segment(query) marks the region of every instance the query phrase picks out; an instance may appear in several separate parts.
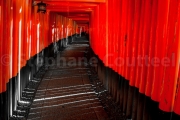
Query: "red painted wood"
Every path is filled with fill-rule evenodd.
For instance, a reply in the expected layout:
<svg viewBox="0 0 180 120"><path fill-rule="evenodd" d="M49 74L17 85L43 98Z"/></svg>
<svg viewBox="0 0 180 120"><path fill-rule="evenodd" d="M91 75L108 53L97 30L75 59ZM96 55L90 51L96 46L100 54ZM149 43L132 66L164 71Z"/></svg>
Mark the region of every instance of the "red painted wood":
<svg viewBox="0 0 180 120"><path fill-rule="evenodd" d="M125 75L127 80L130 80L131 73L130 70L133 69L134 69L134 65L131 63L133 63L132 60L132 49L131 49L133 46L132 47L133 43L132 45L133 41L133 37L132 33L133 33L134 26L133 21L134 23L134 10L135 12L134 8L135 2L134 0L129 0L128 7L128 16L127 31L127 45L126 52L127 50L126 55L126 66L127 66L125 71Z"/></svg>
<svg viewBox="0 0 180 120"><path fill-rule="evenodd" d="M127 30L127 7L128 1L126 0L122 0L122 17L121 15L122 20L121 23L122 21L121 28L121 34L120 38L122 46L121 49L122 53L121 51L121 56L119 56L123 59L121 67L121 76L122 74L125 78L125 63L126 65L125 51L127 43L127 32L126 34Z"/></svg>
<svg viewBox="0 0 180 120"><path fill-rule="evenodd" d="M144 28L144 19L145 5L145 1L142 0L140 4L141 4L140 19L139 33L137 34L139 34L137 39L138 39L137 47L136 51L137 49L137 57L136 55L137 63L137 68L135 73L136 75L135 86L139 88L140 86L141 73L142 71L141 72L142 68L142 48L143 50L142 43L143 38L144 32L143 34L144 30L143 32Z"/></svg>
<svg viewBox="0 0 180 120"><path fill-rule="evenodd" d="M6 91L6 83L8 83L10 78L15 77L22 67L25 66L28 59L38 53L46 47L52 42L52 39L47 39L53 37L48 37L49 29L49 12L48 10L46 14L38 13L37 12L37 6L32 7L32 1L30 0L26 1L16 0L8 0L6 1L0 1L0 33L1 31L0 43L1 47L0 48L1 64L0 71L0 93ZM73 26L73 21L64 17L60 15L55 14L56 21L55 26L55 30L54 41L64 38L73 34L75 34L75 30L73 33L70 29L73 27L74 31L77 26ZM62 35L60 39L60 33L58 33L57 28L61 29L63 24L64 24L63 30L61 30ZM63 22L59 23L59 26L57 26L61 18L62 18ZM74 24L76 25L76 21ZM68 32L66 31L69 30Z"/></svg>
<svg viewBox="0 0 180 120"><path fill-rule="evenodd" d="M179 115L180 115L180 108L179 110L180 106L180 102L179 104L180 98L180 66L179 68L179 73L177 83L177 87L175 99L174 110L175 113ZM179 29L180 31L180 28Z"/></svg>
<svg viewBox="0 0 180 120"><path fill-rule="evenodd" d="M2 33L3 27L3 18L2 20L3 16L3 10L2 12L3 8L3 1L0 1L0 52L1 60L3 55L2 50L3 49L2 46L3 46L2 41L3 37ZM1 93L4 91L2 90L3 82L2 79L3 81L2 76L3 72L1 71L3 71L2 66L1 64L0 67L0 93Z"/></svg>
<svg viewBox="0 0 180 120"><path fill-rule="evenodd" d="M156 39L154 48L155 50L155 55L153 57L158 61L155 61L153 65L153 62L152 64L154 67L153 81L152 92L151 96L153 100L158 101L160 100L160 96L162 88L163 88L162 83L163 85L164 66L162 65L160 61L162 60L165 55L166 38L167 32L167 27L169 7L169 2L168 0L164 1L165 0L161 0L159 1L158 2L158 13L156 33ZM163 11L163 15L162 13Z"/></svg>
<svg viewBox="0 0 180 120"><path fill-rule="evenodd" d="M120 21L119 26L119 30L118 35L119 33L120 37L118 37L119 41L118 39L118 46L119 46L118 50L119 54L118 52L118 57L116 63L117 61L118 73L121 74L122 72L122 67L124 63L123 64L124 60L122 58L122 49L124 44L121 36L122 35L122 27L121 27L123 24L122 19L123 21L123 17L122 14L123 16L122 12L123 14L122 8L123 10L123 6L122 2L124 1L121 0L120 2L120 6L119 11L120 9L120 15L119 19Z"/></svg>
<svg viewBox="0 0 180 120"><path fill-rule="evenodd" d="M48 2L50 1L55 2L64 2L65 1L70 3L71 2L99 2L97 3L102 2L106 2L106 0L35 0L37 1L41 2L39 1Z"/></svg>
<svg viewBox="0 0 180 120"><path fill-rule="evenodd" d="M132 59L132 64L134 60L134 65L135 66L131 67L130 73L131 71L130 84L132 86L134 86L136 81L136 76L137 74L135 73L137 69L138 65L137 65L138 63L136 58L137 56L138 42L138 38L139 34L137 33L139 33L140 19L141 2L140 0L136 0L135 2L135 6L134 15L135 13L134 18L134 27L132 37L133 35L132 42L132 49L131 47L132 51L132 55L131 53Z"/></svg>
<svg viewBox="0 0 180 120"><path fill-rule="evenodd" d="M167 64L168 63L164 63L164 70L163 83L162 85L163 87L161 91L162 91L160 97L160 104L159 106L162 110L167 111L173 111L174 107L175 95L176 95L178 78L179 64L179 56L180 58L179 49L179 34L175 34L175 33L179 33L179 23L177 23L179 14L180 13L178 10L179 5L178 1L170 1L169 4L169 13L168 18L166 38L165 37L164 41L166 40L167 42L165 46L166 48L166 59L168 58L170 62Z"/></svg>
<svg viewBox="0 0 180 120"><path fill-rule="evenodd" d="M13 49L12 47L13 51L13 61L12 65L13 63L12 70L12 74L14 78L17 74L18 70L18 29L17 31L18 27L18 17L19 11L18 7L19 9L17 2L16 4L16 0L13 0Z"/></svg>
<svg viewBox="0 0 180 120"><path fill-rule="evenodd" d="M159 108L164 111L170 112L174 111L175 113L180 114L180 107L179 74L179 63L180 31L179 23L180 19L180 0L123 0L94 0L96 1L83 0L67 1L61 0L61 2L57 0L42 0L48 4L46 14L37 13L37 6L32 7L32 0L23 1L19 0L0 0L0 52L1 60L5 55L9 56L4 61L10 65L0 63L0 93L6 91L6 83L8 83L10 78L15 76L26 63L28 59L36 54L52 43L72 35L76 33L80 35L80 27L84 31L88 31L90 35L90 45L94 51L105 64L107 66L117 72L128 80L130 85L139 88L139 92L140 92L150 97L155 101L159 102ZM110 89L115 96L116 90L111 86L115 86L113 82L109 80L111 84ZM163 60L166 60L170 58L169 66L162 64ZM159 59L153 63L154 58Z"/></svg>
<svg viewBox="0 0 180 120"><path fill-rule="evenodd" d="M151 97L152 87L153 79L153 75L154 67L151 62L151 61L154 57L155 53L154 48L155 39L156 35L157 19L157 13L158 5L158 1L156 0L152 0L152 10L151 19L150 32L149 47L148 58L147 77L146 86L145 90L146 88L145 94L150 97Z"/></svg>
<svg viewBox="0 0 180 120"><path fill-rule="evenodd" d="M103 53L101 48L106 47L107 52L104 52L107 57L106 59L102 59L105 64L108 60L108 66L130 81L130 85L138 87L140 92L149 96L154 100L160 102L160 109L168 112L173 111L175 98L173 97L178 95L178 93L175 93L176 89L177 69L178 64L175 64L174 68L170 67L166 67L162 65L162 61L164 60L168 53L175 53L175 58L177 62L178 48L178 43L170 43L174 36L178 34L175 28L175 25L173 21L179 21L175 17L177 7L176 7L179 3L179 1L168 1L158 0L160 1L152 0L146 0L148 1L138 0L139 1L127 0L113 1L108 0L106 5L108 10L106 24L108 24L108 27L103 29L108 31L108 40L103 38L104 41L108 41L102 44L98 42L98 41L95 37L91 37L92 48L98 56L102 56ZM128 67L128 62L125 60L129 59L132 63L134 57L135 61L135 66ZM114 59L119 57L123 59L118 61L118 65L114 64ZM119 24L120 26L119 36L117 38L118 29L115 29ZM119 6L118 11L116 8L116 3L121 3L122 7ZM96 27L95 21L90 21L93 22L92 29ZM174 49L166 51L171 46ZM100 45L100 49L96 49L98 45ZM170 81L169 82L168 78L173 80ZM115 52L118 48L118 53ZM96 44L92 43L96 41ZM122 66L121 63L125 63ZM170 54L168 57L171 58Z"/></svg>
<svg viewBox="0 0 180 120"><path fill-rule="evenodd" d="M150 29L151 25L150 27L151 21L151 12L152 14L151 10L152 8L151 4L151 0L146 0L145 3L144 17L144 25L142 39L142 55L141 57L143 58L142 63L141 73L139 74L141 74L140 77L140 81L139 92L144 93L145 93L145 91L147 84L147 71L148 73L147 68L148 68L147 61L149 59L147 59L149 55L149 53L148 55L149 51L150 35Z"/></svg>

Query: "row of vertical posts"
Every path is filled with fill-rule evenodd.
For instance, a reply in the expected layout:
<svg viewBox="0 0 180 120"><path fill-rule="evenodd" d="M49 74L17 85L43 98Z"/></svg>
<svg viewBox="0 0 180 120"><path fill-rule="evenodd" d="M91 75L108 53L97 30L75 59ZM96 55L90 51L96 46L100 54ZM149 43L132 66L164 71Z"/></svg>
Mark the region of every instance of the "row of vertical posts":
<svg viewBox="0 0 180 120"><path fill-rule="evenodd" d="M35 74L39 71L43 64L40 64L41 59L46 57L53 56L60 50L66 47L68 42L72 42L72 36L74 36L78 30L78 26L74 20L64 17L58 14L48 11L45 14L41 13L37 13L38 6L32 6L32 0L1 0L0 3L0 102L0 119L3 120L10 119L8 118L14 114L12 112L16 110L17 102L21 101L22 93L23 90L26 86L29 81L33 79Z"/></svg>
<svg viewBox="0 0 180 120"><path fill-rule="evenodd" d="M127 117L127 119L138 120L158 120L162 119L169 120L176 120L180 119L180 116L177 114L173 112L165 112L159 109L159 103L154 101L149 97L139 92L139 88L137 88L133 86L129 86L130 82L129 84L130 81L126 79L122 76L120 75L112 69L106 66L105 65L102 60L100 60L98 56L94 54L93 50L90 50L90 57L95 57L98 59L98 63L97 66L93 66L94 69L97 73L99 77L99 79L103 84L105 88L106 88L113 98L115 102L119 105L122 111Z"/></svg>
<svg viewBox="0 0 180 120"><path fill-rule="evenodd" d="M129 81L129 85L139 88L139 92L148 96L153 100L159 103L159 108L164 111L169 112L174 112L180 115L180 103L177 101L180 101L179 78L180 45L180 0L106 0L106 3L100 3L91 14L90 31L90 43L92 48L95 53L103 62L107 66Z"/></svg>

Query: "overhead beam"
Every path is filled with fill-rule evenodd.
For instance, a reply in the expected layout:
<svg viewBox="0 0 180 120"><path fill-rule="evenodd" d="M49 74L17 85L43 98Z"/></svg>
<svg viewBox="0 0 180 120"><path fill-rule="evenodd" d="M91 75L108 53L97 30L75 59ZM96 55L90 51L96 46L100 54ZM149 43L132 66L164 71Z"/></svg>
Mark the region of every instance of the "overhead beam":
<svg viewBox="0 0 180 120"><path fill-rule="evenodd" d="M54 2L84 2L97 3L103 3L107 1L105 0L35 0L38 1L51 2L51 1Z"/></svg>
<svg viewBox="0 0 180 120"><path fill-rule="evenodd" d="M89 11L89 13L93 11L94 10L82 9L70 9L68 10L65 11L68 12L66 13L71 12L83 12L81 11L88 13ZM61 8L57 9L59 8L52 9L54 8L50 9L47 9L54 12L64 12L65 10L63 9L59 9Z"/></svg>
<svg viewBox="0 0 180 120"><path fill-rule="evenodd" d="M73 18L78 18L76 17L81 18L90 18L90 14L88 13L80 13L70 12L66 13L68 12L64 13L65 12L61 13L58 12L58 14L66 17Z"/></svg>
<svg viewBox="0 0 180 120"><path fill-rule="evenodd" d="M76 6L79 7L77 6L82 7L95 7L100 3L86 3L72 2L60 2L54 1L56 2L49 1L51 2L44 2L49 5L47 6L66 6L71 7Z"/></svg>
<svg viewBox="0 0 180 120"><path fill-rule="evenodd" d="M89 21L89 18L70 18L76 21L80 20L81 21Z"/></svg>
<svg viewBox="0 0 180 120"><path fill-rule="evenodd" d="M71 7L57 6L47 6L47 9L64 9L65 12L65 10L78 9L83 9L88 10L92 10L96 7Z"/></svg>

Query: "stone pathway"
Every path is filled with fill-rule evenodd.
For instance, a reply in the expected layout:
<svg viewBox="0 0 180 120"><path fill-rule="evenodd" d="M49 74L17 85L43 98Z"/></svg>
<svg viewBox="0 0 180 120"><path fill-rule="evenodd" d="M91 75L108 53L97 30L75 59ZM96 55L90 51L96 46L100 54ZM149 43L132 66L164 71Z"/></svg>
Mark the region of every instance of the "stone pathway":
<svg viewBox="0 0 180 120"><path fill-rule="evenodd" d="M63 51L57 55L56 59L52 59L50 60L48 69L45 74L39 86L37 91L28 116L28 120L81 120L85 119L94 120L104 120L108 119L108 115L104 109L99 99L96 94L98 94L94 90L93 86L90 82L89 75L90 75L90 71L86 61L80 61L79 59L85 56L87 52L87 48L89 47L88 42L81 42L81 44L73 43L75 44L70 45Z"/></svg>

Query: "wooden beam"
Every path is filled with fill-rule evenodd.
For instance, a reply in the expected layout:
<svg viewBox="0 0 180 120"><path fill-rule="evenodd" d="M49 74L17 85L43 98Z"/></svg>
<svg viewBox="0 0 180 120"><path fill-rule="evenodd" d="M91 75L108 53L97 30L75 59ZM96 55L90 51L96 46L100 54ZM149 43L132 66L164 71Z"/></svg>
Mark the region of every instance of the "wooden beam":
<svg viewBox="0 0 180 120"><path fill-rule="evenodd" d="M38 1L49 2L53 1L51 2L84 2L97 3L103 3L107 1L105 0L35 0Z"/></svg>

